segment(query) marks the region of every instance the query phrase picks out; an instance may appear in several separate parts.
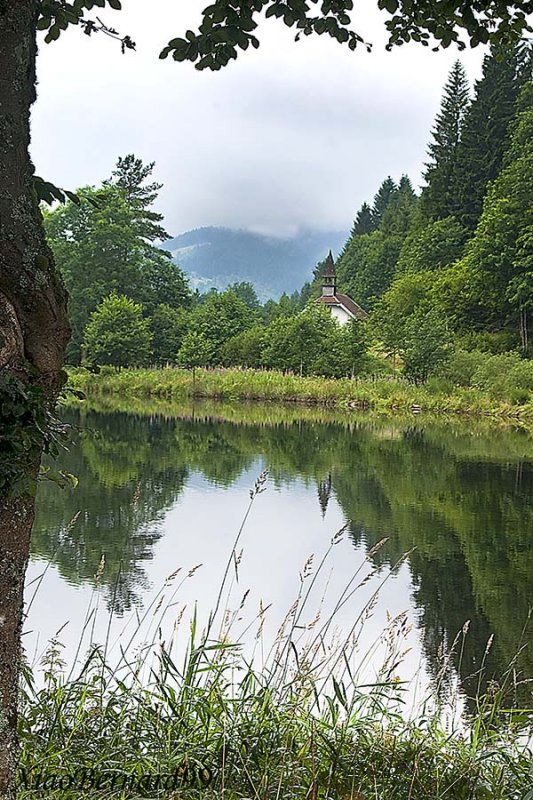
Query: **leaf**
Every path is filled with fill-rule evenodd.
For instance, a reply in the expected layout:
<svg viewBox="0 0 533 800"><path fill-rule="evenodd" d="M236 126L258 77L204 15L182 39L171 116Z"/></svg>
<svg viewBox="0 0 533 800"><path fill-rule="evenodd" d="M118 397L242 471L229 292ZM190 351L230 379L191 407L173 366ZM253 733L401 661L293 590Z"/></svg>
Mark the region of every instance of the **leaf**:
<svg viewBox="0 0 533 800"><path fill-rule="evenodd" d="M51 23L51 18L49 17L42 17L38 20L37 25L37 30L46 30L50 27Z"/></svg>
<svg viewBox="0 0 533 800"><path fill-rule="evenodd" d="M118 11L122 8L120 0L107 0L108 3L111 8Z"/></svg>

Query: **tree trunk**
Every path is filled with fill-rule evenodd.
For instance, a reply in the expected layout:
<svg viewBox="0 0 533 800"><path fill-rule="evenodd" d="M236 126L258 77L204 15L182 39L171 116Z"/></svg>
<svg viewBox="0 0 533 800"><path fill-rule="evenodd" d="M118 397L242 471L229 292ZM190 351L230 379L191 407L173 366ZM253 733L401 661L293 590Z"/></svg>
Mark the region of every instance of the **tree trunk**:
<svg viewBox="0 0 533 800"><path fill-rule="evenodd" d="M519 331L522 349L526 354L528 349L528 311L526 307L522 306L521 305L519 313Z"/></svg>
<svg viewBox="0 0 533 800"><path fill-rule="evenodd" d="M0 0L0 414L0 529L0 798L10 800L15 797L17 684L19 671L23 589L35 504L30 493L12 493L11 478L36 478L43 442L33 415L25 405L29 396L42 405L54 402L60 383L63 355L69 332L66 314L66 294L55 269L52 256L46 244L41 216L33 187L33 169L29 155L31 106L35 98L36 23L38 16L38 0ZM21 455L16 447L9 461L4 455L14 443L9 437L18 419L23 419L30 443ZM22 415L9 412L14 401Z"/></svg>

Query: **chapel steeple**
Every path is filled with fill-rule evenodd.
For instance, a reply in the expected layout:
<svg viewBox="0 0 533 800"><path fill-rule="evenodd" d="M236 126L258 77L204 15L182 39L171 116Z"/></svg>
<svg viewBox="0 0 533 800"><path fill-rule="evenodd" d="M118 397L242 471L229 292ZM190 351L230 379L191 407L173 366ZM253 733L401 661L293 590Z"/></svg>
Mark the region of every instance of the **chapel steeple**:
<svg viewBox="0 0 533 800"><path fill-rule="evenodd" d="M322 297L333 297L336 293L336 270L331 250L330 250L325 262L322 278Z"/></svg>

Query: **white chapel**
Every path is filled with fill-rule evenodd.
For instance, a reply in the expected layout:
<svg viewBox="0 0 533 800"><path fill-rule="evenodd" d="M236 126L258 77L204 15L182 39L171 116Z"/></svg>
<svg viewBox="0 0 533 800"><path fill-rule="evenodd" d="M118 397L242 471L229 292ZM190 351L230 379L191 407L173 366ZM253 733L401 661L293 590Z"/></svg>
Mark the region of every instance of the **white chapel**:
<svg viewBox="0 0 533 800"><path fill-rule="evenodd" d="M322 296L316 301L325 305L329 308L332 315L342 325L347 324L350 320L355 319L362 321L368 318L368 313L347 295L337 292L337 281L335 264L330 250L326 261L322 279Z"/></svg>

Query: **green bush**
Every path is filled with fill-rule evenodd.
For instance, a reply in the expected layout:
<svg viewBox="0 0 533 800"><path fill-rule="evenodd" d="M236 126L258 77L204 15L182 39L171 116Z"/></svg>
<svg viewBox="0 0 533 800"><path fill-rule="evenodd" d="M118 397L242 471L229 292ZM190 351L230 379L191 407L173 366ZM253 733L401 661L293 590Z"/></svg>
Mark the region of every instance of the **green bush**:
<svg viewBox="0 0 533 800"><path fill-rule="evenodd" d="M403 350L404 374L410 381L418 384L423 383L432 375L438 372L451 356L452 352L451 338L444 319L437 311L420 307L409 318L407 323Z"/></svg>
<svg viewBox="0 0 533 800"><path fill-rule="evenodd" d="M470 331L457 338L456 343L459 348L469 351L477 350L494 354L503 354L511 350L518 348L520 344L518 334L513 331L486 332L478 332Z"/></svg>
<svg viewBox="0 0 533 800"><path fill-rule="evenodd" d="M509 381L513 383L518 388L533 391L533 361L529 360L522 360L511 369L509 376Z"/></svg>
<svg viewBox="0 0 533 800"><path fill-rule="evenodd" d="M452 355L449 361L440 368L438 376L449 381L454 385L467 387L472 385L472 380L475 373L487 360L487 354L477 350L456 350Z"/></svg>
<svg viewBox="0 0 533 800"><path fill-rule="evenodd" d="M513 352L509 352L501 355L486 356L476 369L472 377L472 385L492 392L496 392L500 394L513 387L510 377L512 370L520 364L522 360L518 354Z"/></svg>

